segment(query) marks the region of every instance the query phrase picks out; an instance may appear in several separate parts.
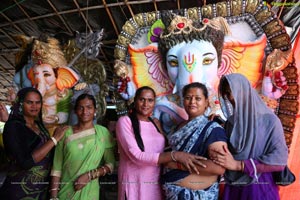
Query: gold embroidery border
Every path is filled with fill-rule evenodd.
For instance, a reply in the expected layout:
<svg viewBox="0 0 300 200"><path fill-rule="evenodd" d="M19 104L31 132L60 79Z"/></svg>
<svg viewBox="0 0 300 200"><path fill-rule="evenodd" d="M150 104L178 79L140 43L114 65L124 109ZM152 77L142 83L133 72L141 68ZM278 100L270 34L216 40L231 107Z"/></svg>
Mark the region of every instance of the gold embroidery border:
<svg viewBox="0 0 300 200"><path fill-rule="evenodd" d="M95 128L91 128L75 134L74 133L67 138L64 142L65 145L70 142L78 139L83 138L90 135L94 135L96 133Z"/></svg>

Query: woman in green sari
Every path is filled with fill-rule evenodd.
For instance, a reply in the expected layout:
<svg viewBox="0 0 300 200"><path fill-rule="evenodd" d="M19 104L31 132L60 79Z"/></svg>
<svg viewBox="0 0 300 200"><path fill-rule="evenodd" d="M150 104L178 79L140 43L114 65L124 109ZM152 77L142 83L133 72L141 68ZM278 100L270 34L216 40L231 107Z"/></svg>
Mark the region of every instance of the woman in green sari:
<svg viewBox="0 0 300 200"><path fill-rule="evenodd" d="M52 179L51 184L50 195L52 200L62 199L79 200L99 200L100 187L98 178L112 172L115 161L113 148L115 143L109 131L105 127L93 124L93 119L96 112L96 103L94 97L88 94L82 94L77 98L75 106L75 112L78 118L78 124L70 128L65 132L64 137L56 147L53 166L51 173Z"/></svg>

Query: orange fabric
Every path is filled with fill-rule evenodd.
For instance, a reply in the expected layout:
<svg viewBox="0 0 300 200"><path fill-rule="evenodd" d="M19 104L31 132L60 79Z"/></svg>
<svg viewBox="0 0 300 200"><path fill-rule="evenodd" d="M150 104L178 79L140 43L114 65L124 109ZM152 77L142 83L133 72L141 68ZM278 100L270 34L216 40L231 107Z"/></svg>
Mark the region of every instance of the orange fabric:
<svg viewBox="0 0 300 200"><path fill-rule="evenodd" d="M300 198L300 145L300 123L299 112L295 128L294 130L292 142L290 148L288 163L288 165L293 173L295 174L296 178L296 180L292 185L284 187L280 187L279 193L280 195L280 199L283 200L299 200ZM293 48L294 55L298 72L299 75L300 71L300 33L299 31L295 42Z"/></svg>
<svg viewBox="0 0 300 200"><path fill-rule="evenodd" d="M290 150L289 154L288 165L293 173L294 173L296 177L296 181L292 184L288 186L282 187L281 186L279 190L280 198L282 200L299 200L300 194L300 166L300 120L298 117L297 121L297 125L296 125Z"/></svg>

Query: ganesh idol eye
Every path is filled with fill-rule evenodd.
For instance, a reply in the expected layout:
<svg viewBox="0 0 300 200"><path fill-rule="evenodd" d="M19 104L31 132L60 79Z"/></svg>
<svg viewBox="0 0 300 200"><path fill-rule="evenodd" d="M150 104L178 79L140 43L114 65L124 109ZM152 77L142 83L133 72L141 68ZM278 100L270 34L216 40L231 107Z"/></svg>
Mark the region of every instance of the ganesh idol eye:
<svg viewBox="0 0 300 200"><path fill-rule="evenodd" d="M44 77L50 77L52 75L49 73L44 73Z"/></svg>
<svg viewBox="0 0 300 200"><path fill-rule="evenodd" d="M211 58L207 57L203 59L203 65L208 65L212 63L215 59L216 58Z"/></svg>
<svg viewBox="0 0 300 200"><path fill-rule="evenodd" d="M178 65L178 60L176 59L170 59L172 60L168 60L168 64L172 67L177 67Z"/></svg>

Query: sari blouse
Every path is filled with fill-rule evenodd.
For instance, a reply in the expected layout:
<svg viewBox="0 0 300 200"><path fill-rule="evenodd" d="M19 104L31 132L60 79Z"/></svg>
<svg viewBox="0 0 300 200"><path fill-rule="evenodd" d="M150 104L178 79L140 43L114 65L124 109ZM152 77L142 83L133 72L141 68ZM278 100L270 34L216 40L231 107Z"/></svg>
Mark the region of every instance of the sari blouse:
<svg viewBox="0 0 300 200"><path fill-rule="evenodd" d="M65 133L64 137L58 144L55 151L53 166L51 173L52 176L56 176L61 178L60 189L58 196L61 199L87 199L91 200L95 199L99 200L99 195L100 187L98 179L91 180L84 188L76 192L74 190L74 181L81 175L104 164L112 168L115 162L114 153L113 149L115 142L108 130L104 127L99 125L95 125L94 128L90 129L74 134L72 128L68 129Z"/></svg>
<svg viewBox="0 0 300 200"><path fill-rule="evenodd" d="M48 132L42 130L40 122L36 121L39 127L40 131L39 135L25 125L25 122L18 120L10 120L6 122L3 135L4 143L6 152L10 160L8 173L5 181L1 189L0 195L2 199L18 200L31 198L36 200L47 199L49 176L51 168L52 152L50 151L40 162L36 162L32 156L33 152L45 144L49 138Z"/></svg>

